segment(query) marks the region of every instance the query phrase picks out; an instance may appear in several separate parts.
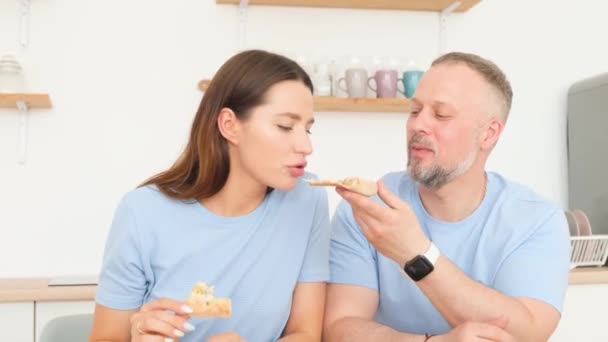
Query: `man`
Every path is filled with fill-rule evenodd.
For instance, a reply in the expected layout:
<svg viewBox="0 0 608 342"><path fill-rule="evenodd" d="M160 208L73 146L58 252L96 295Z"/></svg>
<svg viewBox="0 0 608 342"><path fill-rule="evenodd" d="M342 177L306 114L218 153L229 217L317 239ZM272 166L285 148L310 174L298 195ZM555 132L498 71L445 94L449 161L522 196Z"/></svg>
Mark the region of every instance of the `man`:
<svg viewBox="0 0 608 342"><path fill-rule="evenodd" d="M337 189L343 198L334 215L331 260L331 282L328 291L325 325L325 341L547 341L558 324L567 285L570 246L566 219L560 207L544 200L527 188L509 181L495 173L485 171L485 164L503 129L511 106L512 90L503 72L493 63L475 55L462 53L449 53L437 59L423 76L411 101L411 112L407 123L408 173L389 173L379 183L378 198L368 198L349 191Z"/></svg>

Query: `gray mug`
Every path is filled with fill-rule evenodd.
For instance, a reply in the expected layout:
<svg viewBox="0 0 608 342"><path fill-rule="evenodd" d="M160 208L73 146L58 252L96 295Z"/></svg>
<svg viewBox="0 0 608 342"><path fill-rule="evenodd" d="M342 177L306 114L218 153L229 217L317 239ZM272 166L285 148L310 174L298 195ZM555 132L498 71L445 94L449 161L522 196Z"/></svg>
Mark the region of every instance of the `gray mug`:
<svg viewBox="0 0 608 342"><path fill-rule="evenodd" d="M368 75L367 70L360 68L350 68L345 71L345 77L340 78L338 81L338 87L342 90L346 92L349 98L359 98L366 97L367 93L367 89Z"/></svg>

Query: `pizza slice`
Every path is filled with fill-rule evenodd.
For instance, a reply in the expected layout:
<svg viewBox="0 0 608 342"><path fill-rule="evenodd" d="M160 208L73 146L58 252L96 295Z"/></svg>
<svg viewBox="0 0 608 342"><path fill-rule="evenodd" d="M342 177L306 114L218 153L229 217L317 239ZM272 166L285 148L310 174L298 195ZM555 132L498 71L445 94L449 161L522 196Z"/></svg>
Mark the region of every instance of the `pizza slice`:
<svg viewBox="0 0 608 342"><path fill-rule="evenodd" d="M185 303L193 309L191 316L212 318L229 318L231 315L231 300L228 298L214 298L214 288L203 282L197 282L189 295L185 301Z"/></svg>
<svg viewBox="0 0 608 342"><path fill-rule="evenodd" d="M377 183L373 181L362 179L358 177L351 177L338 180L306 180L310 185L315 186L334 186L341 187L354 192L367 196L374 196L377 192Z"/></svg>

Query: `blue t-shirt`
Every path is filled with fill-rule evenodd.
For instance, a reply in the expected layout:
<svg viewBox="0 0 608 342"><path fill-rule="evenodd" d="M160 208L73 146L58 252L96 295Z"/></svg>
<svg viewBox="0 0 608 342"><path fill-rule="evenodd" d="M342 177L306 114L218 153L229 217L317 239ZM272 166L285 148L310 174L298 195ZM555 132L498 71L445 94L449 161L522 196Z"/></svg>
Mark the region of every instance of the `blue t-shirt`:
<svg viewBox="0 0 608 342"><path fill-rule="evenodd" d="M201 341L213 334L234 330L249 342L274 341L279 339L289 317L294 289L299 282L325 282L329 280L329 247L330 231L327 192L322 188L312 187L300 180L295 188L287 192L273 190L254 211L239 217L222 217L211 212L196 201L182 201L169 198L150 185L128 192L117 207L106 247L96 297L97 303L113 309L130 310L138 308L147 302L164 297L184 301L198 280L214 286L216 297L229 297L232 302L232 316L228 319L198 319L193 317L190 321L197 329L186 334L180 341Z"/></svg>
<svg viewBox="0 0 608 342"><path fill-rule="evenodd" d="M388 188L411 206L424 232L437 245L443 256L448 258L472 279L512 297L527 297L545 301L561 312L568 281L570 244L566 218L561 208L542 199L524 186L510 182L496 173L487 173L487 192L479 207L468 217L460 222L448 223L433 218L425 211L418 193L417 184L403 172L387 174L383 179ZM347 202L341 201L332 220L332 231L330 261L332 283L349 284L367 287L377 291L379 295L379 304L375 317L376 321L402 332L442 334L451 330L449 325L413 281L406 277L397 263L383 256L368 242L353 218L351 209Z"/></svg>

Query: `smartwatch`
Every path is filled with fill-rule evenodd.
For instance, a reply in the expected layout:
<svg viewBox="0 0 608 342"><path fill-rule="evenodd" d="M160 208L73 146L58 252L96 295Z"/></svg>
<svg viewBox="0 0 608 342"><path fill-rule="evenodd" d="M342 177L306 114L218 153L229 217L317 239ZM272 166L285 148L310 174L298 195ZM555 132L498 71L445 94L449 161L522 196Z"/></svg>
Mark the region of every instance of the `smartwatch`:
<svg viewBox="0 0 608 342"><path fill-rule="evenodd" d="M423 255L418 255L411 260L406 263L403 269L406 274L414 281L420 281L434 270L434 266L440 254L439 250L432 241L429 248Z"/></svg>

